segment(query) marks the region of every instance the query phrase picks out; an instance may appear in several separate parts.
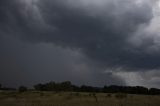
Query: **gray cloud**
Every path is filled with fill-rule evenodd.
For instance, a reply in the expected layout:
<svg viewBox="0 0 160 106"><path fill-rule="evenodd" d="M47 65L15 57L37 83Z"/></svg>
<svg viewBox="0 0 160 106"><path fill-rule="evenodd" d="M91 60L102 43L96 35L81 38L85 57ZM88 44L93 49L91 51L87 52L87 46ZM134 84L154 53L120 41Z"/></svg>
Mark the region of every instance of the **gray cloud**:
<svg viewBox="0 0 160 106"><path fill-rule="evenodd" d="M63 77L64 71L53 71L53 74L62 75L62 77L70 78L72 71L80 69L83 70L79 76L79 77L86 76L86 80L93 80L89 82L101 83L102 84L107 80L109 84L115 83L124 84L126 83L118 76L113 75L112 73L108 74L102 73L106 70L123 67L125 71L133 70L140 71L145 71L159 68L160 64L160 57L158 47L153 37L144 36L155 24L152 22L156 19L154 13L153 8L156 2L149 0L137 0L133 1L127 0L78 0L77 1L71 0L26 0L22 1L18 0L6 1L0 1L0 32L2 40L1 49L7 49L7 52L15 52L14 58L19 59L26 56L30 56L27 58L23 58L18 64L22 62L21 66L26 70L36 70L32 74L34 75L39 72L43 72L37 76L38 78L46 72L41 70L49 70L45 73L50 73L52 69L63 70L71 70L67 76L65 73ZM25 44L30 44L24 49L21 47L17 48L17 45L22 45ZM14 39L19 39L17 40L23 43L12 45L12 41L15 43ZM11 39L10 44L5 40L4 35ZM23 50L27 52L20 57L19 56ZM158 33L156 31L152 31L154 36ZM55 61L61 61L63 64L59 64ZM75 61L82 61L82 63L75 63ZM74 57L71 56L77 53L79 54ZM72 76L72 80L76 80L76 78ZM15 47L18 50L11 50ZM45 78L50 75L46 74ZM153 52L149 52L152 48ZM56 67L52 66L54 63ZM1 57L5 57L2 54ZM36 55L38 52L39 56ZM42 66L39 68L35 67ZM156 46L151 46L156 44ZM74 73L75 77L76 73Z"/></svg>
<svg viewBox="0 0 160 106"><path fill-rule="evenodd" d="M45 82L53 80L56 81L60 81L69 80L76 84L86 84L90 85L101 86L105 84L125 84L125 83L121 78L112 76L113 75L104 75L103 73L99 73L100 69L93 66L89 60L79 51L71 50L73 49L65 48L65 49L54 45L50 43L40 43L32 44L25 42L23 42L18 39L11 36L9 36L3 35L5 36L1 36L1 40L0 46L1 50L0 55L0 69L1 75L0 80L3 85L7 86L11 86L15 87L21 85L26 85L31 86L34 84L41 82Z"/></svg>
<svg viewBox="0 0 160 106"><path fill-rule="evenodd" d="M149 66L148 62L154 58L150 55L151 59L147 59L148 55L143 52L139 54L132 53L128 48L130 48L126 42L126 39L131 36L131 34L135 32L140 25L149 23L152 18L152 6L144 2L146 4L138 5L134 1L132 2L127 0L123 1L102 1L104 0L99 1L99 5L95 0L92 4L90 0L86 2L80 0L76 2L71 3L72 0L65 3L62 1L42 1L38 3L39 10L43 17L45 22L49 25L56 28L57 30L47 36L43 37L43 39L49 39L53 42L59 45L63 45L75 48L79 48L83 50L85 54L95 60L104 63L108 63L106 65L113 67L113 66L117 66L117 67L122 65L126 67L139 68L150 68L157 67L157 62L153 67ZM77 6L77 2L81 6ZM70 6L74 4L76 6ZM96 9L98 11L92 11ZM145 61L141 59L142 57Z"/></svg>
<svg viewBox="0 0 160 106"><path fill-rule="evenodd" d="M113 74L123 78L126 82L127 85L135 86L140 85L149 87L153 87L157 88L156 87L158 88L160 83L159 72L159 70L149 70L151 71L143 72L138 71L140 72L133 72L135 71L131 72L126 72L120 71L122 72L118 71L120 72L113 72Z"/></svg>

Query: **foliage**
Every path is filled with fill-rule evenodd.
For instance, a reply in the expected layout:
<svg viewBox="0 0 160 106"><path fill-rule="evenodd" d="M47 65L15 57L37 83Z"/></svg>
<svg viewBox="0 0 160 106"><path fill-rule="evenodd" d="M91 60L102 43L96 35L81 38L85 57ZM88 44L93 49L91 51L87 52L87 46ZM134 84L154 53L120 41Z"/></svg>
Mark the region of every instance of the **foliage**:
<svg viewBox="0 0 160 106"><path fill-rule="evenodd" d="M127 98L127 94L123 93L118 93L114 96L119 99Z"/></svg>
<svg viewBox="0 0 160 106"><path fill-rule="evenodd" d="M44 91L72 91L73 89L72 85L70 81L67 81L59 83L51 82L43 84L38 84L34 86L35 90Z"/></svg>
<svg viewBox="0 0 160 106"><path fill-rule="evenodd" d="M149 94L154 95L160 95L160 89L155 88L151 88L149 91Z"/></svg>
<svg viewBox="0 0 160 106"><path fill-rule="evenodd" d="M34 86L35 90L42 91L65 91L82 92L89 92L93 93L96 92L113 93L120 93L133 94L137 94L154 95L160 95L160 89L153 88L149 89L142 86L116 86L118 85L104 86L103 88L99 87L94 87L85 85L79 86L81 87L72 84L70 81L66 81L64 82L58 83L51 81L51 82L43 84L38 84Z"/></svg>
<svg viewBox="0 0 160 106"><path fill-rule="evenodd" d="M112 93L111 95L110 93L106 95L106 98L108 98L112 97Z"/></svg>
<svg viewBox="0 0 160 106"><path fill-rule="evenodd" d="M27 87L23 86L20 86L18 90L19 92L23 92L27 91Z"/></svg>
<svg viewBox="0 0 160 106"><path fill-rule="evenodd" d="M109 93L106 97L110 97L110 93L120 93L130 94L151 95L160 95L160 89L156 88L151 88L149 89L145 87L141 86L119 86L115 85L100 87L86 86L88 85L77 86L73 84L69 81L66 81L57 83L53 81L50 82L42 84L41 83L34 85L34 89L37 91L53 91L57 92L64 91L69 92L67 91L78 92L85 92L96 93L94 92L99 93ZM4 87L3 88L1 84L0 85L0 90L13 91L17 90L14 88ZM18 90L20 91L18 92L22 92L27 91L27 87L23 86L20 86Z"/></svg>

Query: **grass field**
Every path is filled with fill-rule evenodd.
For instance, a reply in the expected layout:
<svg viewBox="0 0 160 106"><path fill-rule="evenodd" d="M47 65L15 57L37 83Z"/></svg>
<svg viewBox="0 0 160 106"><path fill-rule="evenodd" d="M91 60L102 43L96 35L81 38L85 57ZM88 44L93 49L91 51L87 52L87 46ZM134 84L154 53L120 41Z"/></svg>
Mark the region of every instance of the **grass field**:
<svg viewBox="0 0 160 106"><path fill-rule="evenodd" d="M22 93L16 92L0 92L0 106L160 106L160 96L142 95L138 95L120 94L115 94L97 93L85 93L67 92L57 92L59 93L53 92L26 92Z"/></svg>

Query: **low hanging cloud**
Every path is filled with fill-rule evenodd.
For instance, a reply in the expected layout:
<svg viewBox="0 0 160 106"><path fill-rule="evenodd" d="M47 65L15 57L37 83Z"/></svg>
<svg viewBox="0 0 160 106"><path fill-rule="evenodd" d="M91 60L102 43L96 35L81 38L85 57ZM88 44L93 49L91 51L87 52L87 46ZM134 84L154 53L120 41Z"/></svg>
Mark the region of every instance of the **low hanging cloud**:
<svg viewBox="0 0 160 106"><path fill-rule="evenodd" d="M3 1L0 1L0 34L3 39L2 41L5 41L3 36L7 36L12 39L18 39L21 43L19 44L30 44L30 46L27 45L28 51L34 51L34 53L40 53L43 51L38 51L41 48L48 48L44 49L49 57L45 57L48 59L47 63L51 64L53 60L49 61L50 56L56 57L56 51L51 51L50 45L55 45L51 48L56 49L57 47L62 49L59 54L64 54L59 56L56 60L64 60L63 65L65 67L71 67L68 69L75 70L81 68L85 73L82 72L82 76L93 76L85 80L93 79L95 83L104 83L107 79L109 84L126 84L121 75L116 75L111 73L104 76L103 71L120 68L124 69L119 71L125 71L142 72L151 70L155 69L156 71L160 68L159 41L159 30L158 32L159 24L159 17L157 9L159 9L158 0L133 0L135 1L127 0L60 0L7 0ZM82 58L83 62L82 61L83 65L79 63L71 64L75 62L75 60L80 61L80 60L76 58ZM44 69L49 70L55 68L51 66L45 66L44 64ZM6 49L8 44L4 42L1 47L2 49ZM76 59L71 56L68 57L67 55L74 55L75 53L79 53L79 55L75 55ZM36 52L30 48L38 48ZM31 54L22 55L25 56L29 55L31 57L35 55ZM71 59L71 62L64 61ZM33 66L32 68L27 70L34 70ZM67 52L66 50L69 50L73 52ZM21 52L17 51L18 55ZM40 45L38 47L34 45ZM57 70L63 70L62 68ZM97 82L96 79L100 79ZM71 71L68 73L72 74ZM35 61L36 62L40 64L39 62ZM42 64L46 62L42 62Z"/></svg>

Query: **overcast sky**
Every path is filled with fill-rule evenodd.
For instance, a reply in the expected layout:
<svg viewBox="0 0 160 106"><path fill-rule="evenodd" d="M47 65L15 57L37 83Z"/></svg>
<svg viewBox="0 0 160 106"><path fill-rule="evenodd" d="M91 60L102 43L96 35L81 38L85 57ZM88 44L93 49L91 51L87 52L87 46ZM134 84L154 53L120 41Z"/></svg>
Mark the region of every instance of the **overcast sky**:
<svg viewBox="0 0 160 106"><path fill-rule="evenodd" d="M77 85L86 84L94 86L113 85L128 85L135 86L137 85L149 87L156 87L160 88L160 12L160 0L0 0L0 83L6 86L17 86L22 85L31 86L38 83L53 81L59 82L68 80Z"/></svg>

